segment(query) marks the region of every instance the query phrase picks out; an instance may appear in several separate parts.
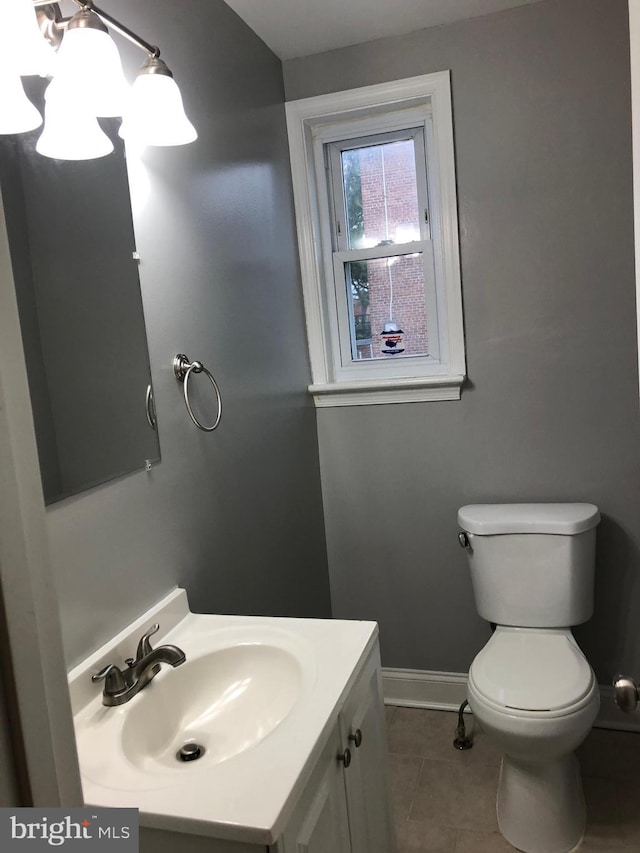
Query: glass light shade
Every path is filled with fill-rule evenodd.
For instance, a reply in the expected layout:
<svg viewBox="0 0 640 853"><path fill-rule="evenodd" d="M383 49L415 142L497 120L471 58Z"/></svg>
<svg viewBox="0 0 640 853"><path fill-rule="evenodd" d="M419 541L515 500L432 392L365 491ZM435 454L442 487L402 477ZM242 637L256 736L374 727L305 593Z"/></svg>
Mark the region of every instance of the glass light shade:
<svg viewBox="0 0 640 853"><path fill-rule="evenodd" d="M55 79L56 84L73 92L73 96L93 115L102 117L121 116L129 91L129 87L124 76L119 53L114 42L106 32L88 27L68 29L64 36L58 53Z"/></svg>
<svg viewBox="0 0 640 853"><path fill-rule="evenodd" d="M42 155L56 159L67 160L87 160L105 156L113 151L113 144L100 127L96 117L63 98L47 97L45 105L45 123L43 131L36 144L36 150Z"/></svg>
<svg viewBox="0 0 640 853"><path fill-rule="evenodd" d="M197 132L186 116L180 91L173 78L165 74L143 72L136 79L131 89L130 97L119 133L126 141L141 145L160 146L176 146L190 143L197 139Z"/></svg>
<svg viewBox="0 0 640 853"><path fill-rule="evenodd" d="M53 74L56 57L55 53L42 34L38 25L35 8L31 0L12 0L2 4L4 38L2 47L3 59L16 73L22 76L36 75L45 76Z"/></svg>
<svg viewBox="0 0 640 853"><path fill-rule="evenodd" d="M42 118L39 112L26 95L20 77L17 73L11 73L5 67L0 67L0 134L9 134L26 132L39 127L42 123Z"/></svg>

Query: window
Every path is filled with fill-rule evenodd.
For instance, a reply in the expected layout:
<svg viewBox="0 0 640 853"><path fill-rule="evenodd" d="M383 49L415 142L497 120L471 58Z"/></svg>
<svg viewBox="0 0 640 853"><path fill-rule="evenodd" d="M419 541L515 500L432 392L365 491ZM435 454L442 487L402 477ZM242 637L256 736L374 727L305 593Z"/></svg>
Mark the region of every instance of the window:
<svg viewBox="0 0 640 853"><path fill-rule="evenodd" d="M349 405L459 398L465 372L449 77L448 72L291 102L286 105L306 316L313 381L309 389L318 406Z"/></svg>

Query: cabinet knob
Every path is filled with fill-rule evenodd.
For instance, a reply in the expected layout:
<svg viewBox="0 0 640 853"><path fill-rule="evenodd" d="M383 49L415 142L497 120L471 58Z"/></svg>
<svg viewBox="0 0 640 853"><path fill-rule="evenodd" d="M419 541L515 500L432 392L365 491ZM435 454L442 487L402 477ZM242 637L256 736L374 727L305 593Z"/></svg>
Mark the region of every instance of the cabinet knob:
<svg viewBox="0 0 640 853"><path fill-rule="evenodd" d="M355 747L358 748L361 746L363 738L362 732L358 727L355 732L349 735L349 740L354 742Z"/></svg>
<svg viewBox="0 0 640 853"><path fill-rule="evenodd" d="M345 768L349 767L351 763L351 752L349 748L346 748L343 753L338 756L339 761L343 763Z"/></svg>

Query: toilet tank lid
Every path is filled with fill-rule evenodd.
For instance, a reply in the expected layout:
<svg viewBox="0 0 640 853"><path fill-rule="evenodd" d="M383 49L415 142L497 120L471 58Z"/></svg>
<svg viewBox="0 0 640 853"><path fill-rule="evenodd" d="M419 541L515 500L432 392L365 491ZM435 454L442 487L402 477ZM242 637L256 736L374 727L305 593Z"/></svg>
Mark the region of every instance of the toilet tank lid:
<svg viewBox="0 0 640 853"><path fill-rule="evenodd" d="M595 527L600 521L599 509L594 505L587 503L522 503L520 504L481 504L464 506L458 510L458 524L464 531L478 535L491 535L521 533L540 533L564 535L575 535Z"/></svg>

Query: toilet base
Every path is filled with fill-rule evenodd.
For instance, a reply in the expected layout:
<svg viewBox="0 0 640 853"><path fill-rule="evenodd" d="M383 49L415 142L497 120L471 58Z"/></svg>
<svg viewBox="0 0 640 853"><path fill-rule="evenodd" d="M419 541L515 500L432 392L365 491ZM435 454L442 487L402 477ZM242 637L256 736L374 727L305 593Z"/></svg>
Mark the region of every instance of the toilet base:
<svg viewBox="0 0 640 853"><path fill-rule="evenodd" d="M584 833L586 814L578 761L573 753L561 759L547 763L532 763L515 761L507 756L503 756L497 799L497 814L500 831L509 843L525 853L567 853L578 845Z"/></svg>

